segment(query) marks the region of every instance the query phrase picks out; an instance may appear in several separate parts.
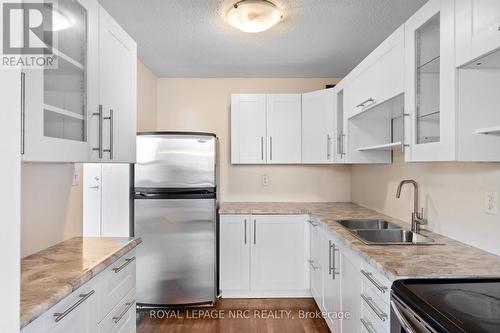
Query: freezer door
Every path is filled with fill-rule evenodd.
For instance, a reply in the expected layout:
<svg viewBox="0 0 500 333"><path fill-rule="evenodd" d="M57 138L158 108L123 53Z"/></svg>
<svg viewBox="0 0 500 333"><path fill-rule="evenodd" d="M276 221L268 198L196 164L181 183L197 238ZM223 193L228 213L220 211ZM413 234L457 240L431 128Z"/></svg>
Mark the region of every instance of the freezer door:
<svg viewBox="0 0 500 333"><path fill-rule="evenodd" d="M216 248L215 199L177 199L167 200L147 199L137 200L135 202L135 237L141 237L143 242L137 249L137 303L144 305L176 305L214 302L216 294Z"/></svg>
<svg viewBox="0 0 500 333"><path fill-rule="evenodd" d="M216 171L215 167L216 161L216 138L212 136L198 135L148 134L150 135L138 135L137 140L137 161L135 165L135 188L197 188L216 187L216 182L215 177Z"/></svg>

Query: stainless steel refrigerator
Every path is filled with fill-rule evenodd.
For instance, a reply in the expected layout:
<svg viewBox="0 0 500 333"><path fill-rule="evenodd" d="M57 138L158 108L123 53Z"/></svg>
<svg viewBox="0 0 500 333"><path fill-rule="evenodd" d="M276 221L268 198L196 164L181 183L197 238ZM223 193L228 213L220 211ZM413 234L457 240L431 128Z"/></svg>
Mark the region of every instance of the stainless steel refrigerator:
<svg viewBox="0 0 500 333"><path fill-rule="evenodd" d="M206 304L214 304L218 293L217 280L217 225L216 221L217 189L217 139L215 134L178 132L150 132L137 134L137 161L134 167L134 210L133 235L142 238L143 243L137 248L137 303L139 308L171 306L184 306Z"/></svg>

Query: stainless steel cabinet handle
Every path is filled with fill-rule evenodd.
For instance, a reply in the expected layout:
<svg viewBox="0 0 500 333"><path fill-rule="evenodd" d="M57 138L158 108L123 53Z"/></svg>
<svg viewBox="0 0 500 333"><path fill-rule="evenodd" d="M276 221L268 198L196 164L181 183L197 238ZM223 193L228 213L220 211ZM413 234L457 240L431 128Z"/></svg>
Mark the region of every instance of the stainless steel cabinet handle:
<svg viewBox="0 0 500 333"><path fill-rule="evenodd" d="M376 333L376 332L373 327L372 323L362 318L360 318L361 323L362 323L366 330L370 333Z"/></svg>
<svg viewBox="0 0 500 333"><path fill-rule="evenodd" d="M253 237L254 235L253 239L254 237L253 241L254 245L256 244L256 220L254 219L254 230Z"/></svg>
<svg viewBox="0 0 500 333"><path fill-rule="evenodd" d="M367 271L362 269L361 272L380 292L385 293L387 290L389 288L381 284L373 278L373 274Z"/></svg>
<svg viewBox="0 0 500 333"><path fill-rule="evenodd" d="M328 133L327 136L327 160L329 161L331 158L331 150L330 152L331 148L330 146L331 142L331 137Z"/></svg>
<svg viewBox="0 0 500 333"><path fill-rule="evenodd" d="M341 156L342 156L341 141L341 134L338 134L337 137L337 153Z"/></svg>
<svg viewBox="0 0 500 333"><path fill-rule="evenodd" d="M404 330L408 333L416 333L416 332L411 326L408 321L397 306L393 300L391 300L390 303L390 305L396 316L401 325L403 326Z"/></svg>
<svg viewBox="0 0 500 333"><path fill-rule="evenodd" d="M308 259L308 261L312 269L315 271L319 269L319 267L314 265L314 261L310 259Z"/></svg>
<svg viewBox="0 0 500 333"><path fill-rule="evenodd" d="M21 143L21 148L20 146L22 156L25 152L25 114L26 106L25 108L26 102L26 91L25 86L26 88L25 81L25 73L21 71Z"/></svg>
<svg viewBox="0 0 500 333"><path fill-rule="evenodd" d="M103 127L103 109L102 105L99 105L98 112L96 113L92 113L93 116L98 116L98 147L95 147L91 150L95 151L98 151L98 155L99 159L102 159L103 155Z"/></svg>
<svg viewBox="0 0 500 333"><path fill-rule="evenodd" d="M335 280L335 276L340 274L341 273L337 271L336 267L335 252L338 251L338 250L335 245L330 239L329 241L329 256L331 264L329 266L329 274L332 275L332 280Z"/></svg>
<svg viewBox="0 0 500 333"><path fill-rule="evenodd" d="M87 188L89 189L99 189L100 188L97 184L96 186L91 186Z"/></svg>
<svg viewBox="0 0 500 333"><path fill-rule="evenodd" d="M366 103L371 102L372 102L372 104L376 101L372 98L368 98L368 99L362 102L355 107L365 107Z"/></svg>
<svg viewBox="0 0 500 333"><path fill-rule="evenodd" d="M106 117L102 118L105 120L109 120L110 137L109 142L109 149L105 149L104 152L108 152L110 156L110 159L113 160L113 149L114 141L113 143L114 135L114 113L113 109L110 109L110 113L109 117Z"/></svg>
<svg viewBox="0 0 500 333"><path fill-rule="evenodd" d="M135 302L135 300L130 302L125 303L125 307L123 311L118 315L112 318L115 324L119 322L122 318L128 311L130 308Z"/></svg>
<svg viewBox="0 0 500 333"><path fill-rule="evenodd" d="M263 162L264 158L264 139L261 135L261 159Z"/></svg>
<svg viewBox="0 0 500 333"><path fill-rule="evenodd" d="M402 153L405 153L406 147L407 149L410 145L406 143L405 144L406 133L405 124L406 124L405 120L407 116L408 118L410 115L409 113L405 113L404 108L402 108L402 132L401 147Z"/></svg>
<svg viewBox="0 0 500 333"><path fill-rule="evenodd" d="M346 136L343 132L341 135L341 156L346 155L345 150L345 138Z"/></svg>
<svg viewBox="0 0 500 333"><path fill-rule="evenodd" d="M368 297L363 294L361 294L362 299L364 300L366 304L370 307L380 320L384 322L387 318L388 317L386 313L382 312L375 303L374 303L372 298L370 297Z"/></svg>
<svg viewBox="0 0 500 333"><path fill-rule="evenodd" d="M244 219L244 243L246 246L247 242L247 219Z"/></svg>
<svg viewBox="0 0 500 333"><path fill-rule="evenodd" d="M64 318L75 309L84 302L91 296L96 292L92 290L86 294L81 294L79 295L80 299L63 312L58 312L53 314L56 323L60 321Z"/></svg>
<svg viewBox="0 0 500 333"><path fill-rule="evenodd" d="M308 222L310 224L314 227L316 227L320 224L319 223L312 219L309 219Z"/></svg>
<svg viewBox="0 0 500 333"><path fill-rule="evenodd" d="M271 135L270 140L270 159L272 162L273 156L273 140Z"/></svg>
<svg viewBox="0 0 500 333"><path fill-rule="evenodd" d="M125 259L125 264L124 262L121 266L112 269L115 273L119 273L122 270L132 262L136 259L135 255L134 257Z"/></svg>

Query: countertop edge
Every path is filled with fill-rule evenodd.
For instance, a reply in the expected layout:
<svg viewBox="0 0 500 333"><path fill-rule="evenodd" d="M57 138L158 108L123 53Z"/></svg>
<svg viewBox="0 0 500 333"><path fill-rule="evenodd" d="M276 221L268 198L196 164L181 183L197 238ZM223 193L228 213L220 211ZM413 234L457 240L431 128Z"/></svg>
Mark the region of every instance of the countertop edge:
<svg viewBox="0 0 500 333"><path fill-rule="evenodd" d="M129 252L143 242L141 238L137 237L130 240L120 248L110 254L102 261L85 271L80 277L76 278L74 283L68 283L53 299L33 308L33 310L26 313L20 313L20 329L22 329L37 319L66 297L103 271L110 265L117 261L120 257Z"/></svg>

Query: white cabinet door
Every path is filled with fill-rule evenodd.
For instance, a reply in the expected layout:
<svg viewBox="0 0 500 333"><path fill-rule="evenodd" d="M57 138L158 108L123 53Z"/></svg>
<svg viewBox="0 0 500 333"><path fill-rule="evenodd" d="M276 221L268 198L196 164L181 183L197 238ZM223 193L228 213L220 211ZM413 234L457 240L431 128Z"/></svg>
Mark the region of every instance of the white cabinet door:
<svg viewBox="0 0 500 333"><path fill-rule="evenodd" d="M220 215L220 287L224 296L225 291L237 290L240 291L250 291L250 215Z"/></svg>
<svg viewBox="0 0 500 333"><path fill-rule="evenodd" d="M134 163L136 158L135 154L136 144L136 97L137 73L136 69L137 63L137 44L101 6L99 12L99 93L100 115L95 116L92 125L93 148L97 148L92 155L93 160L103 162L108 161L113 162Z"/></svg>
<svg viewBox="0 0 500 333"><path fill-rule="evenodd" d="M268 146L267 153L267 162L271 164L301 164L301 94L267 94L267 140Z"/></svg>
<svg viewBox="0 0 500 333"><path fill-rule="evenodd" d="M357 114L382 103L404 92L404 49L405 45L404 34L404 28L402 25L390 36L359 65L353 72L352 81L350 84L351 93L349 103L349 116L353 116Z"/></svg>
<svg viewBox="0 0 500 333"><path fill-rule="evenodd" d="M324 230L321 241L321 250L323 254L323 270L324 292L323 294L324 310L331 315L325 319L332 332L337 333L341 333L341 321L334 316L335 313L340 313L341 309L341 278L338 273L340 272L340 254L335 244L335 239L333 238L328 230Z"/></svg>
<svg viewBox="0 0 500 333"><path fill-rule="evenodd" d="M58 64L54 68L34 69L23 69L21 82L22 100L21 106L22 118L22 152L24 161L49 162L87 162L89 158L89 148L87 128L88 119L97 108L98 90L98 63L98 2L94 0L81 0L77 1L63 1L58 4L60 10L72 17L73 25L54 34L53 52L57 57Z"/></svg>
<svg viewBox="0 0 500 333"><path fill-rule="evenodd" d="M231 98L231 162L234 164L266 164L266 157L266 98L266 94L233 94Z"/></svg>
<svg viewBox="0 0 500 333"><path fill-rule="evenodd" d="M339 271L341 282L341 299L342 313L350 312L350 319L342 321L342 332L359 332L361 328L360 322L361 314L361 272L361 259L356 255L352 253L346 248L341 247L339 248L340 256ZM338 248L338 243L334 245Z"/></svg>
<svg viewBox="0 0 500 333"><path fill-rule="evenodd" d="M88 237L97 237L101 236L101 213L102 191L102 165L100 164L87 163L83 165L83 236Z"/></svg>
<svg viewBox="0 0 500 333"><path fill-rule="evenodd" d="M308 235L304 216L284 215L253 215L251 223L251 289L255 291L262 290L303 290L308 289L306 283L309 272L306 268L308 256L305 250L305 239Z"/></svg>
<svg viewBox="0 0 500 333"><path fill-rule="evenodd" d="M456 110L455 112L456 76L454 44L454 6L453 1L438 0L431 0L407 21L405 25L406 38L405 55L406 76L405 93L405 111L409 118L405 117L406 122L405 127L407 135L403 140L410 145L406 152L405 157L407 161L447 161L456 159L455 145Z"/></svg>
<svg viewBox="0 0 500 333"><path fill-rule="evenodd" d="M309 261L310 271L310 285L311 293L317 304L320 309L324 308L323 307L323 272L325 268L323 259L322 246L322 227L321 222L317 221L313 219L310 219L310 257Z"/></svg>
<svg viewBox="0 0 500 333"><path fill-rule="evenodd" d="M302 163L320 164L325 163L333 163L334 149L333 141L335 136L334 125L335 119L334 119L336 107L336 90L332 89L325 89L317 91L306 93L302 95Z"/></svg>
<svg viewBox="0 0 500 333"><path fill-rule="evenodd" d="M334 88L334 106L335 114L334 118L335 134L335 144L333 149L334 159L334 163L340 164L344 164L348 162L347 151L348 144L347 139L348 139L347 130L347 119L345 111L347 103L347 98L345 92L345 88L343 88L347 85L342 82Z"/></svg>
<svg viewBox="0 0 500 333"><path fill-rule="evenodd" d="M130 237L130 232L130 164L102 164L102 211L101 236L106 237Z"/></svg>
<svg viewBox="0 0 500 333"><path fill-rule="evenodd" d="M456 46L456 65L460 66L477 59L491 52L500 48L500 1L496 0L455 0Z"/></svg>

